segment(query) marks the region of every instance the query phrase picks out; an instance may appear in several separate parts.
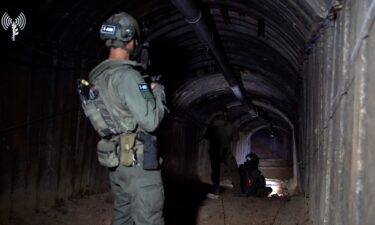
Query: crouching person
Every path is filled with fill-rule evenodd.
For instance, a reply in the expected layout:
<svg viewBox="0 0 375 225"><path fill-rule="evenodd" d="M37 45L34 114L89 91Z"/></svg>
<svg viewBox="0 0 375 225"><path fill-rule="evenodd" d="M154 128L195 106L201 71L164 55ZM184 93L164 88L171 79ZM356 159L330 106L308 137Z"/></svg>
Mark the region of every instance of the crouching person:
<svg viewBox="0 0 375 225"><path fill-rule="evenodd" d="M263 176L261 172L258 168L259 164L259 158L255 153L251 153L246 156L246 160L244 164L240 165L239 169L241 180L241 185L244 196L249 196L264 197L268 195L272 192L272 188L268 187L266 187L265 177Z"/></svg>

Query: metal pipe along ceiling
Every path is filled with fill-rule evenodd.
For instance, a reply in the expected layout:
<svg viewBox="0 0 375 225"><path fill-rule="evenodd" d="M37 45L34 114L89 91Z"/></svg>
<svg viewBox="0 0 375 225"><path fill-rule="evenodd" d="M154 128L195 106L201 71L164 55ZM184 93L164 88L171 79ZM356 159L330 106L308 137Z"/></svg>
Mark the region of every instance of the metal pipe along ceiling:
<svg viewBox="0 0 375 225"><path fill-rule="evenodd" d="M218 66L222 72L231 89L234 94L247 109L252 117L258 117L254 106L246 97L245 92L242 86L238 80L235 76L235 71L230 65L228 60L223 50L218 45L215 41L213 34L209 29L206 23L202 18L202 11L190 0L171 0L172 4L179 10L184 17L186 22L190 24L202 42L208 46Z"/></svg>

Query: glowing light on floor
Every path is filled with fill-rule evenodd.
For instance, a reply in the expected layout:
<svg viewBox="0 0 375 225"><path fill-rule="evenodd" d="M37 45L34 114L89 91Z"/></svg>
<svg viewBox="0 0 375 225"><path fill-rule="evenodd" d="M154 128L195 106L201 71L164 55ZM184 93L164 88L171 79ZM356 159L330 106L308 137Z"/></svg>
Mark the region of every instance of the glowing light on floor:
<svg viewBox="0 0 375 225"><path fill-rule="evenodd" d="M270 197L275 196L277 194L279 196L284 196L288 195L286 185L286 181L277 179L267 179L266 177L266 186L272 188L272 193L268 196Z"/></svg>

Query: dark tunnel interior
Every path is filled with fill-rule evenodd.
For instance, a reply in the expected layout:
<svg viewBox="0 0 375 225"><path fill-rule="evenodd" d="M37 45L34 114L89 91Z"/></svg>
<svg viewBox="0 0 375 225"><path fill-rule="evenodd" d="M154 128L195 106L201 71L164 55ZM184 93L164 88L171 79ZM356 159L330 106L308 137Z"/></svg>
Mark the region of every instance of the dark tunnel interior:
<svg viewBox="0 0 375 225"><path fill-rule="evenodd" d="M355 50L363 24L369 23L364 15L372 15L372 1L311 0L232 0L175 1L161 0L103 0L33 1L16 0L2 2L0 13L16 18L22 11L28 21L13 41L11 28L0 31L2 75L0 85L0 135L1 141L0 180L1 220L5 220L20 210L49 208L59 200L108 191L107 171L98 164L95 151L99 138L82 112L75 87L77 78L86 78L91 69L108 57L108 50L99 36L99 30L103 21L116 12L126 11L138 19L143 31L143 41L149 42L150 66L144 74L161 74L167 97L169 112L155 133L158 137L163 164L166 199L165 212L172 216L166 218L168 224L194 224L197 212L208 188L209 177L208 144L203 137L210 120L224 111L229 121L238 129L239 133L231 147L238 164L244 163L246 153L255 152L261 157L260 167L267 178L286 180L290 194L301 193L311 201L310 214L316 224L363 224L372 217L361 211L360 203L373 210L372 205L361 198L361 192L357 192L354 183L363 182L362 186L369 190L374 181L364 182L371 174L362 173L360 164L367 168L373 168L368 161L375 157L367 151L371 143L356 146L355 137L361 136L361 130L372 131L372 123L362 123L360 113L363 107L369 112L364 118L369 122L374 111L370 102L361 103L359 93L368 93L367 100L373 95L369 88L361 86L362 82L370 85L375 82L366 75L372 69L365 57L372 57L365 47ZM226 76L208 44L202 40L173 2L190 2L198 7L213 42L218 45L231 70L230 76ZM350 218L345 222L328 209L342 200L348 203L338 213ZM348 193L358 193L358 198L352 206L349 198L334 194L340 186ZM257 116L252 116L246 105L246 100L255 109ZM244 97L240 99L233 89L238 84ZM347 142L345 138L334 139L337 133L353 141ZM366 37L373 37L370 23ZM372 48L374 37L364 43ZM361 178L344 180L345 175ZM320 178L313 178L320 171L324 176ZM352 165L349 169L343 169L345 163ZM359 53L349 59L354 50ZM364 215L363 220L355 215ZM185 206L177 209L176 204Z"/></svg>

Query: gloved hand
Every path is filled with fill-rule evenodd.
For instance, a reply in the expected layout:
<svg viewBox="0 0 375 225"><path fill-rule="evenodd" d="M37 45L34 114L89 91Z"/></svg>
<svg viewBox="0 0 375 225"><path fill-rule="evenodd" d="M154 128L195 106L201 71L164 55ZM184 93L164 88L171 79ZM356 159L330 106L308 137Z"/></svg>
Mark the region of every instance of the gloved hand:
<svg viewBox="0 0 375 225"><path fill-rule="evenodd" d="M150 87L152 91L158 84L160 84L161 75L159 74L160 75L156 75L150 76L150 81L151 79Z"/></svg>

